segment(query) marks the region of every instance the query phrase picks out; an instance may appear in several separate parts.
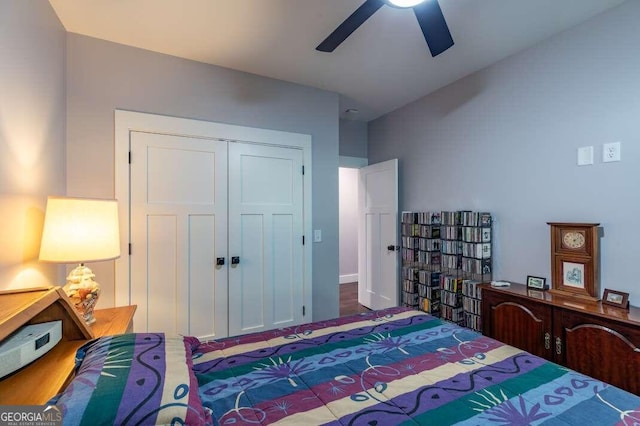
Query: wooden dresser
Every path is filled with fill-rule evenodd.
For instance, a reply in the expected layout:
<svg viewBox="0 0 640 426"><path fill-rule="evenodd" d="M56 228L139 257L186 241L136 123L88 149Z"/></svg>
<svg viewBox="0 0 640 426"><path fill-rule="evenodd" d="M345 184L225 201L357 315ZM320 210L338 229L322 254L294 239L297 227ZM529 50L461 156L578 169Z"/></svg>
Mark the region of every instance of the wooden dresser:
<svg viewBox="0 0 640 426"><path fill-rule="evenodd" d="M90 327L83 322L60 287L51 287L14 291L0 292L0 342L22 326L56 320L62 320L62 340L44 356L15 373L0 380L0 405L42 405L65 387L73 376L75 361L75 354L78 348L92 338L128 332L132 332L134 312L137 306L129 306L95 310L94 315L97 321Z"/></svg>
<svg viewBox="0 0 640 426"><path fill-rule="evenodd" d="M605 305L600 302L587 302L568 298L541 291L528 289L525 285L512 283L510 288L494 288L487 284L482 284L482 312L483 334L634 393L640 395L640 308L632 307L628 310Z"/></svg>

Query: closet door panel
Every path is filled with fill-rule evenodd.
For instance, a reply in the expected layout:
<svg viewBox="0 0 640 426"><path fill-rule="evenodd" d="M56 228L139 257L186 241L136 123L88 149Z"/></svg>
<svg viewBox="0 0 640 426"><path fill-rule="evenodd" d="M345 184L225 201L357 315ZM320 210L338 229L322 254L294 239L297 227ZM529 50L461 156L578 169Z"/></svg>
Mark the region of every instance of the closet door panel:
<svg viewBox="0 0 640 426"><path fill-rule="evenodd" d="M208 336L217 336L222 337L220 330L226 330L226 326L218 323L216 316L226 312L226 292L225 283L221 282L217 287L215 280L217 273L215 261L216 253L216 215L195 214L189 216L189 225L188 270L189 282L192 286L189 295L189 303L188 318L190 334L201 337ZM225 323L227 318L220 318L220 322ZM215 332L217 324L219 331ZM217 306L216 310L211 308ZM218 256L223 254L218 252Z"/></svg>
<svg viewBox="0 0 640 426"><path fill-rule="evenodd" d="M179 283L176 279L178 274L177 255L178 246L176 238L177 234L177 219L175 215L150 215L146 217L147 249L146 254L149 267L147 273L148 286L134 286L134 296L136 300L152 298L152 303L146 303L139 307L152 330L161 330L169 334L177 334L179 330L179 308L181 303ZM146 294L149 290L152 294Z"/></svg>
<svg viewBox="0 0 640 426"><path fill-rule="evenodd" d="M157 135L144 134L137 135L137 139L153 139L151 143L146 145L145 159L139 159L146 161L147 171L147 193L146 202L152 205L215 205L217 180L216 173L216 153L211 151L206 146L201 149L190 149L185 145L195 145L193 140L165 135ZM171 146L174 142L185 146ZM223 175L222 179L226 182Z"/></svg>
<svg viewBox="0 0 640 426"><path fill-rule="evenodd" d="M296 282L293 280L296 273L291 267L291 259L295 259L295 250L301 245L295 244L293 220L292 215L274 214L272 218L273 237L274 241L273 248L273 270L274 282L279 284L274 286L273 313L274 324L283 324L292 321L295 316L294 308L296 304L294 300L294 295L296 294ZM297 285L301 285L299 281Z"/></svg>
<svg viewBox="0 0 640 426"><path fill-rule="evenodd" d="M302 323L303 297L303 265L302 238L303 234L302 187L302 151L299 149L231 142L229 148L229 257L239 256L240 262L229 269L229 332L233 335Z"/></svg>
<svg viewBox="0 0 640 426"><path fill-rule="evenodd" d="M131 267L131 302L138 305L134 326L135 331L160 331L170 334L194 335L205 338L228 336L227 319L227 266L216 267L216 257L226 257L227 243L227 143L215 140L142 132L131 132L131 231L132 252L130 257Z"/></svg>
<svg viewBox="0 0 640 426"><path fill-rule="evenodd" d="M238 235L241 244L237 249L229 251L231 256L238 255L241 263L232 266L231 275L238 278L231 283L231 297L236 296L237 300L231 305L236 314L238 319L234 320L230 319L231 335L237 334L234 329L238 327L242 330L260 329L264 327L267 319L265 300L268 292L265 268L265 231L263 214L244 214L239 217L240 231ZM236 245L230 242L230 246Z"/></svg>

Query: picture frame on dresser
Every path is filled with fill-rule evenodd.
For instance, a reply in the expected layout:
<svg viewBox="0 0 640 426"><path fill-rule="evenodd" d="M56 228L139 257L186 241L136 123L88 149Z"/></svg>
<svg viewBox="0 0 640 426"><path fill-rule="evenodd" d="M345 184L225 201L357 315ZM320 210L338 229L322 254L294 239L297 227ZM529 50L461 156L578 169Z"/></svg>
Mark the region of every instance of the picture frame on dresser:
<svg viewBox="0 0 640 426"><path fill-rule="evenodd" d="M527 276L527 288L532 289L539 290L543 290L543 291L548 289L548 285L546 283L546 278L533 276L528 275L530 276Z"/></svg>
<svg viewBox="0 0 640 426"><path fill-rule="evenodd" d="M622 292L614 290L609 289L605 289L603 294L602 303L607 305L619 307L625 309L629 309L629 293Z"/></svg>

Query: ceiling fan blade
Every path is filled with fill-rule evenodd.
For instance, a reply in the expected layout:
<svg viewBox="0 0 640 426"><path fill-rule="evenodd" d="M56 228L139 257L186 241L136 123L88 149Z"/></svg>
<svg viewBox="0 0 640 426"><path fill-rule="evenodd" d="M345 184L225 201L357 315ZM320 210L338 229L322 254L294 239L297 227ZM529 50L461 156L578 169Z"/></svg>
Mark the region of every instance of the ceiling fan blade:
<svg viewBox="0 0 640 426"><path fill-rule="evenodd" d="M454 45L454 42L451 35L437 0L429 0L413 7L416 16L422 31L433 58Z"/></svg>
<svg viewBox="0 0 640 426"><path fill-rule="evenodd" d="M324 40L321 44L316 47L316 50L324 52L332 52L343 42L360 26L380 8L385 4L383 0L367 0L357 9Z"/></svg>

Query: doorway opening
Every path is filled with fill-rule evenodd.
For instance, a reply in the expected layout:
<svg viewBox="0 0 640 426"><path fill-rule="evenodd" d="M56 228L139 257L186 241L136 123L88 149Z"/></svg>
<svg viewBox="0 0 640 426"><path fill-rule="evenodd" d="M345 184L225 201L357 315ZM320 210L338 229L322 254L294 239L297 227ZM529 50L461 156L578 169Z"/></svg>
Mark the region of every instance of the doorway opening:
<svg viewBox="0 0 640 426"><path fill-rule="evenodd" d="M391 159L374 164L362 166L357 171L357 212L356 217L358 246L358 303L375 310L398 306L400 298L399 276L399 252L398 195L398 159Z"/></svg>
<svg viewBox="0 0 640 426"><path fill-rule="evenodd" d="M368 311L366 307L358 303L358 182L358 167L339 167L339 287L340 317Z"/></svg>

